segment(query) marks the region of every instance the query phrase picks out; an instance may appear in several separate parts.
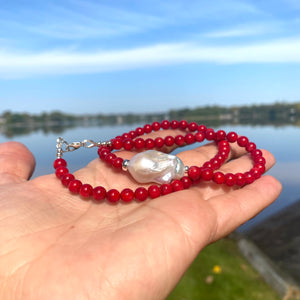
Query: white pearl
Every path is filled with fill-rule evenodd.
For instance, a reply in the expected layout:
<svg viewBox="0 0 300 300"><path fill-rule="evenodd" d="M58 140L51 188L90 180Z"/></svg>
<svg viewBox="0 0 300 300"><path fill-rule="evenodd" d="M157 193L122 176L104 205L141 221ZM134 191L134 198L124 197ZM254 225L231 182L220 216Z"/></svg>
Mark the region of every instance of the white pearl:
<svg viewBox="0 0 300 300"><path fill-rule="evenodd" d="M160 184L169 183L175 179L179 179L184 176L185 170L184 164L178 157L153 150L147 150L149 151L142 152L134 156L129 162L127 166L128 171L137 182L142 183L147 183L154 182Z"/></svg>

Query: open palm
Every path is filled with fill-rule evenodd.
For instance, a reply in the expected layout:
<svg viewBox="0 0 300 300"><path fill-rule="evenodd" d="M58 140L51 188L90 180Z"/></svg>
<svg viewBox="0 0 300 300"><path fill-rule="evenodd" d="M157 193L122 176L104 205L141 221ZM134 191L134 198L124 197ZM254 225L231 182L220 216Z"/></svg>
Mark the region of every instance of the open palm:
<svg viewBox="0 0 300 300"><path fill-rule="evenodd" d="M22 144L11 142L0 145L0 289L1 299L25 300L30 299L53 300L70 299L74 300L89 299L164 299L178 282L183 274L202 248L226 235L259 212L276 199L281 189L280 183L271 176L264 176L252 184L239 189L224 187L211 183L202 183L189 189L140 203L122 204L113 205L106 202L99 203L84 200L68 192L54 175L43 176L28 181L34 167L34 157ZM100 184L108 188L116 188L120 190L125 187L135 188L136 184L126 175L115 171L97 159L74 174L82 181L96 186ZM182 152L178 155L186 165L199 165L217 152L215 145L205 145L196 149ZM247 171L251 166L251 159L240 150L234 149L231 159L221 168L225 172L234 172ZM274 158L270 153L264 151L268 170L274 163ZM130 158L134 153L121 151L118 155L124 158Z"/></svg>

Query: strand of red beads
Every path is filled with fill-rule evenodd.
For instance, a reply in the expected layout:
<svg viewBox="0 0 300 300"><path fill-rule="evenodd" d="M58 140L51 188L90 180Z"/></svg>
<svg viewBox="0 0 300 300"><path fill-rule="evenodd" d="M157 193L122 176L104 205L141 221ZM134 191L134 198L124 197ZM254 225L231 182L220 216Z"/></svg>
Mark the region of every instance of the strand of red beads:
<svg viewBox="0 0 300 300"><path fill-rule="evenodd" d="M106 199L112 203L118 202L121 198L124 202L129 202L135 199L139 201L145 201L148 197L154 198L174 192L189 188L192 184L201 181L212 181L218 184L224 184L229 186L250 184L264 173L266 162L261 150L257 149L255 144L249 141L247 137L243 136L238 137L237 133L233 132L226 133L223 129L215 132L212 128L208 128L204 125L199 125L194 122L189 123L185 120L179 121L175 120L171 122L167 120L160 122L154 122L145 126L116 137L110 141L109 145L99 146L98 151L99 158L117 169L122 169L124 160L111 151L116 150L141 150L160 149L164 146L172 147L173 145L180 146L188 145L206 140L216 142L218 146L218 152L213 158L206 162L201 166L192 166L188 168L187 175L179 179L174 180L169 184L161 184L163 185L152 184L147 188L143 187L139 187L134 191L129 188L125 188L120 192L114 188L107 191L104 187L98 186L94 188L89 184L84 184L79 180L75 179L74 175L69 173L67 166L67 162L61 157L56 159L54 163L55 173L64 186L68 187L71 193L78 194L87 199L91 197L98 201ZM243 147L251 154L254 164L250 171L243 173L238 173L234 174L230 173L225 174L219 171L217 171L226 160L230 152L230 147L229 143L236 143L241 147ZM164 138L158 137L154 139L149 138L145 139L139 137L153 131L166 130L168 129L178 129L183 131L184 135L168 136Z"/></svg>

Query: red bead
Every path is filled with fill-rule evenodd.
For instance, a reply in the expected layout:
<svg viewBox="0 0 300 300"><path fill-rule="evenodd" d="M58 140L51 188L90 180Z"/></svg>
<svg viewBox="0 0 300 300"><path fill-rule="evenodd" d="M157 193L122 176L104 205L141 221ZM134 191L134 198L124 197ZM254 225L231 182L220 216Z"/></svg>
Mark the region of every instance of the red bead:
<svg viewBox="0 0 300 300"><path fill-rule="evenodd" d="M155 147L160 148L164 146L164 139L160 137L156 137L158 138L155 138Z"/></svg>
<svg viewBox="0 0 300 300"><path fill-rule="evenodd" d="M170 136L166 136L164 140L165 145L169 146L173 146L175 142L175 141L174 137Z"/></svg>
<svg viewBox="0 0 300 300"><path fill-rule="evenodd" d="M176 120L172 120L174 121L171 121L170 127L173 129L177 129L179 126L179 122Z"/></svg>
<svg viewBox="0 0 300 300"><path fill-rule="evenodd" d="M92 196L93 192L93 187L89 184L83 184L80 189L79 192L80 195L84 198L90 198L88 197Z"/></svg>
<svg viewBox="0 0 300 300"><path fill-rule="evenodd" d="M205 134L204 133L199 131L199 133L198 131L195 135L195 139L197 142L201 142L204 141L205 137Z"/></svg>
<svg viewBox="0 0 300 300"><path fill-rule="evenodd" d="M245 148L247 152L251 152L256 149L256 144L252 142L249 142L246 146Z"/></svg>
<svg viewBox="0 0 300 300"><path fill-rule="evenodd" d="M210 141L214 140L216 136L215 132L212 128L208 128L205 133L206 138L209 142Z"/></svg>
<svg viewBox="0 0 300 300"><path fill-rule="evenodd" d="M131 137L132 136L128 133L126 133L122 134L123 143L125 139L130 139Z"/></svg>
<svg viewBox="0 0 300 300"><path fill-rule="evenodd" d="M59 167L67 167L67 163L64 159L60 158L59 158L55 160L53 164L54 169L57 169Z"/></svg>
<svg viewBox="0 0 300 300"><path fill-rule="evenodd" d="M123 148L128 151L132 150L134 146L134 141L131 139L125 139L123 142Z"/></svg>
<svg viewBox="0 0 300 300"><path fill-rule="evenodd" d="M210 167L214 170L219 169L222 163L223 162L218 159L214 157L214 158L210 160L211 167L210 165Z"/></svg>
<svg viewBox="0 0 300 300"><path fill-rule="evenodd" d="M218 130L216 133L216 140L219 141L224 140L226 137L226 132L223 130Z"/></svg>
<svg viewBox="0 0 300 300"><path fill-rule="evenodd" d="M71 181L68 186L69 191L75 194L78 194L80 189L82 185L82 182L79 180L74 179L74 180Z"/></svg>
<svg viewBox="0 0 300 300"><path fill-rule="evenodd" d="M192 132L197 130L198 128L198 124L196 122L192 122L188 125L188 129Z"/></svg>
<svg viewBox="0 0 300 300"><path fill-rule="evenodd" d="M208 168L206 168L202 170L201 174L201 178L205 181L209 181L213 178L213 174L214 174L212 169Z"/></svg>
<svg viewBox="0 0 300 300"><path fill-rule="evenodd" d="M255 168L259 169L262 175L265 171L265 165L263 164L258 164L260 163L256 164L255 163L254 168Z"/></svg>
<svg viewBox="0 0 300 300"><path fill-rule="evenodd" d="M237 142L240 147L245 147L248 143L249 142L248 138L244 136L240 136L239 138L238 136Z"/></svg>
<svg viewBox="0 0 300 300"><path fill-rule="evenodd" d="M223 184L225 181L225 175L221 172L217 172L215 173L214 173L213 177L213 181L218 184Z"/></svg>
<svg viewBox="0 0 300 300"><path fill-rule="evenodd" d="M192 184L192 180L187 176L185 176L180 179L183 184L183 188L186 189L188 189Z"/></svg>
<svg viewBox="0 0 300 300"><path fill-rule="evenodd" d="M191 180L196 181L199 179L200 179L201 173L201 169L199 167L195 166L191 166L190 168L189 166L188 172L188 176Z"/></svg>
<svg viewBox="0 0 300 300"><path fill-rule="evenodd" d="M117 169L122 169L123 161L123 159L119 157L118 157L114 159L112 163L113 167Z"/></svg>
<svg viewBox="0 0 300 300"><path fill-rule="evenodd" d="M160 123L156 121L152 123L152 129L155 131L161 130L160 129L161 126Z"/></svg>
<svg viewBox="0 0 300 300"><path fill-rule="evenodd" d="M243 186L245 183L245 177L243 173L236 173L235 176L236 180L236 184L239 186Z"/></svg>
<svg viewBox="0 0 300 300"><path fill-rule="evenodd" d="M172 193L173 191L172 185L170 184L162 184L161 187L161 193L162 195L166 195Z"/></svg>
<svg viewBox="0 0 300 300"><path fill-rule="evenodd" d="M127 202L127 203L132 201L134 197L134 193L133 190L132 190L128 188L124 188L126 189L122 190L121 195L120 195L122 200L125 202Z"/></svg>
<svg viewBox="0 0 300 300"><path fill-rule="evenodd" d="M254 158L254 162L258 164L261 164L265 165L266 163L266 161L264 157L262 156L258 156Z"/></svg>
<svg viewBox="0 0 300 300"><path fill-rule="evenodd" d="M152 126L150 124L146 124L145 126L144 124L144 133L150 133L152 130Z"/></svg>
<svg viewBox="0 0 300 300"><path fill-rule="evenodd" d="M104 149L100 151L99 155L100 159L105 160L105 158L110 152L111 154L110 150L106 149Z"/></svg>
<svg viewBox="0 0 300 300"><path fill-rule="evenodd" d="M195 136L193 134L189 133L187 135L186 133L185 140L186 144L190 145L188 144L193 144L195 141Z"/></svg>
<svg viewBox="0 0 300 300"><path fill-rule="evenodd" d="M163 120L161 123L161 127L164 129L169 129L170 125L170 122L167 120Z"/></svg>
<svg viewBox="0 0 300 300"><path fill-rule="evenodd" d="M235 175L231 173L227 173L226 175L225 173L225 184L228 186L234 186L236 183L236 179Z"/></svg>
<svg viewBox="0 0 300 300"><path fill-rule="evenodd" d="M65 167L61 167L63 166L56 168L55 173L56 177L61 179L64 175L69 173L69 170Z"/></svg>
<svg viewBox="0 0 300 300"><path fill-rule="evenodd" d="M204 133L206 132L207 128L205 125L202 124L198 126L198 131Z"/></svg>
<svg viewBox="0 0 300 300"><path fill-rule="evenodd" d="M105 151L111 152L111 149L105 146L100 146L97 151L98 155L100 156L101 151L107 150Z"/></svg>
<svg viewBox="0 0 300 300"><path fill-rule="evenodd" d="M68 173L64 175L63 176L61 179L62 184L67 187L71 181L75 179L74 175L69 173Z"/></svg>
<svg viewBox="0 0 300 300"><path fill-rule="evenodd" d="M121 138L116 138L112 140L112 145L113 149L119 150L120 149L123 147L123 142Z"/></svg>
<svg viewBox="0 0 300 300"><path fill-rule="evenodd" d="M112 163L115 158L116 160L116 155L114 153L110 153L105 156L105 160L106 162L111 164Z"/></svg>
<svg viewBox="0 0 300 300"><path fill-rule="evenodd" d="M133 130L129 132L131 138L133 139L137 137L138 136L136 132L137 131L133 131Z"/></svg>
<svg viewBox="0 0 300 300"><path fill-rule="evenodd" d="M184 129L183 130L187 128L188 126L188 122L185 120L181 120L179 123L179 125L180 129Z"/></svg>
<svg viewBox="0 0 300 300"><path fill-rule="evenodd" d="M93 198L98 201L100 201L104 199L105 199L106 195L106 191L104 187L100 186L98 186L94 188L93 193Z"/></svg>
<svg viewBox="0 0 300 300"><path fill-rule="evenodd" d="M110 189L112 190L107 191L107 200L112 203L114 203L118 202L120 198L120 194L118 190L114 189Z"/></svg>
<svg viewBox="0 0 300 300"><path fill-rule="evenodd" d="M238 136L237 133L233 132L229 132L227 135L227 140L232 143L237 141Z"/></svg>
<svg viewBox="0 0 300 300"><path fill-rule="evenodd" d="M218 148L220 149L230 147L228 141L224 140L222 140L218 142Z"/></svg>
<svg viewBox="0 0 300 300"><path fill-rule="evenodd" d="M255 179L256 179L260 178L262 174L259 168L255 168L255 167L250 170L250 171L253 175Z"/></svg>
<svg viewBox="0 0 300 300"><path fill-rule="evenodd" d="M184 189L183 183L179 180L173 180L175 181L171 182L172 188L174 192L179 191Z"/></svg>
<svg viewBox="0 0 300 300"><path fill-rule="evenodd" d="M252 151L251 154L252 157L255 158L259 156L262 156L263 155L261 150L260 149L256 149Z"/></svg>
<svg viewBox="0 0 300 300"><path fill-rule="evenodd" d="M145 145L146 149L153 149L155 147L155 143L153 139L149 138L145 140Z"/></svg>
<svg viewBox="0 0 300 300"><path fill-rule="evenodd" d="M140 138L138 138L134 141L135 147L135 148L139 150L140 149L144 148L145 144L145 143L144 139Z"/></svg>
<svg viewBox="0 0 300 300"><path fill-rule="evenodd" d="M147 199L148 195L148 191L147 189L143 187L140 187L136 189L134 195L137 200L141 201L145 201Z"/></svg>
<svg viewBox="0 0 300 300"><path fill-rule="evenodd" d="M161 194L161 190L159 186L155 185L151 185L148 189L149 196L153 199L159 197Z"/></svg>
<svg viewBox="0 0 300 300"><path fill-rule="evenodd" d="M144 134L144 129L140 127L138 127L138 129L137 127L135 131L138 137L139 136L140 136Z"/></svg>
<svg viewBox="0 0 300 300"><path fill-rule="evenodd" d="M203 168L208 168L213 169L213 166L211 162L209 161L208 161L203 164Z"/></svg>
<svg viewBox="0 0 300 300"><path fill-rule="evenodd" d="M254 182L255 178L253 174L250 172L245 172L244 175L245 179L245 183L248 184L252 184L250 183Z"/></svg>
<svg viewBox="0 0 300 300"><path fill-rule="evenodd" d="M177 135L175 138L175 144L179 146L180 146L184 145L185 141L185 140L184 136L180 135Z"/></svg>

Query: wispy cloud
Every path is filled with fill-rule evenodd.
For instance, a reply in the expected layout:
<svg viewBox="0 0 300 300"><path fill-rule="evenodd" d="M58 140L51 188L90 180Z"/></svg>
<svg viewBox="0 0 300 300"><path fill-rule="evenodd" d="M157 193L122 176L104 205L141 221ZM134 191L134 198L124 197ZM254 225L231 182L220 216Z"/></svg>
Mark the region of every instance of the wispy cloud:
<svg viewBox="0 0 300 300"><path fill-rule="evenodd" d="M31 54L16 54L0 52L0 76L3 78L14 78L38 75L61 74L77 74L86 73L109 72L120 70L125 70L188 63L240 64L241 63L300 63L300 38L276 40L267 42L254 44L242 45L215 46L201 45L193 43L178 43L160 44L144 47L113 51L77 52L60 51Z"/></svg>

